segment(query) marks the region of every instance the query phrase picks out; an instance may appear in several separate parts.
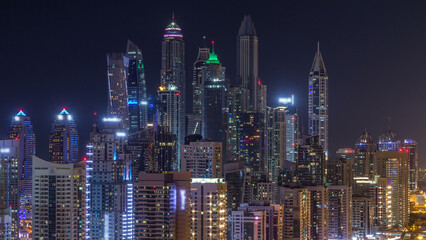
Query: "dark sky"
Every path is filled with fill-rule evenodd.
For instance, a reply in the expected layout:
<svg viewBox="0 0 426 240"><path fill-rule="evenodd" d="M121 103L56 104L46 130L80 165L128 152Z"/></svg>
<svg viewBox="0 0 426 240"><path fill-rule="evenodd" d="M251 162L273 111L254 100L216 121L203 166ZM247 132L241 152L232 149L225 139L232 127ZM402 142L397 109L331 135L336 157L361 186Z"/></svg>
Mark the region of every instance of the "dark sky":
<svg viewBox="0 0 426 240"><path fill-rule="evenodd" d="M128 1L28 1L0 1L0 134L6 135L12 117L20 107L31 116L37 136L37 155L47 158L48 136L53 119L63 106L67 107L77 122L82 146L86 143L91 125L93 112L105 113L107 98L106 52L125 51L127 38L133 40L143 51L149 92L153 93L159 83L160 71L160 45L164 28L170 21L172 9L175 13L177 23L182 27L186 45L187 85L191 80L191 68L203 35L216 42L216 51L223 65L227 67L227 78L234 79L236 35L244 14L252 15L259 38L259 75L268 86L268 104L275 107L278 97L295 93L300 112L306 112L308 76L316 48L316 41L320 40L322 53L329 74L330 92L330 150L334 151L340 147L351 147L366 127L376 139L387 127L387 118L391 117L393 127L400 137L415 138L419 143L420 153L419 157L420 166L426 167L425 155L423 150L426 146L425 107L426 91L426 2L420 1L210 1L189 0L184 1Z"/></svg>

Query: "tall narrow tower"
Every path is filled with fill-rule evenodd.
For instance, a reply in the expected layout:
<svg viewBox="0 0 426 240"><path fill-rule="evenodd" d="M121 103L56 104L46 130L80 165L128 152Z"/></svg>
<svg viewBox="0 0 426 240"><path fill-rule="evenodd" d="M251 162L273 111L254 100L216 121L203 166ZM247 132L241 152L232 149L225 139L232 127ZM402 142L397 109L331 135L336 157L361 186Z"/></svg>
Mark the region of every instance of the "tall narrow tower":
<svg viewBox="0 0 426 240"><path fill-rule="evenodd" d="M107 56L107 70L108 78L109 94L108 113L110 116L114 116L119 117L123 119L122 123L124 128L129 128L129 113L127 81L127 75L129 63L129 59L127 58L126 54L122 53L108 53Z"/></svg>
<svg viewBox="0 0 426 240"><path fill-rule="evenodd" d="M246 15L243 20L241 24L237 38L237 75L238 85L242 85L242 87L248 89L249 91L248 97L249 101L249 110L257 110L257 103L256 98L257 94L258 68L258 39L254 25L250 16Z"/></svg>
<svg viewBox="0 0 426 240"><path fill-rule="evenodd" d="M142 52L139 47L129 40L128 39L127 46L126 55L129 61L128 65L127 82L128 103L130 127L130 132L134 132L138 131L142 128L146 127L148 119L147 112L147 108L148 106L146 89L145 72L143 60L142 56Z"/></svg>
<svg viewBox="0 0 426 240"><path fill-rule="evenodd" d="M19 192L20 203L19 216L23 223L31 220L31 211L32 205L31 201L32 191L32 157L35 155L36 139L30 117L20 110L12 120L9 134L9 138L19 141L19 147L18 170ZM31 232L25 228L21 228L20 231L21 236L27 237L31 237Z"/></svg>
<svg viewBox="0 0 426 240"><path fill-rule="evenodd" d="M167 89L179 92L180 96L176 109L179 112L176 112L178 123L171 123L177 126L177 144L178 150L183 143L186 131L185 130L185 91L185 46L181 29L179 25L175 22L173 14L172 20L165 30L165 34L163 35L162 50L161 85L167 88Z"/></svg>
<svg viewBox="0 0 426 240"><path fill-rule="evenodd" d="M323 149L327 158L328 154L328 76L322 56L320 50L319 43L318 41L317 49L312 66L309 77L309 88L308 111L308 131L309 135L319 135L319 142Z"/></svg>

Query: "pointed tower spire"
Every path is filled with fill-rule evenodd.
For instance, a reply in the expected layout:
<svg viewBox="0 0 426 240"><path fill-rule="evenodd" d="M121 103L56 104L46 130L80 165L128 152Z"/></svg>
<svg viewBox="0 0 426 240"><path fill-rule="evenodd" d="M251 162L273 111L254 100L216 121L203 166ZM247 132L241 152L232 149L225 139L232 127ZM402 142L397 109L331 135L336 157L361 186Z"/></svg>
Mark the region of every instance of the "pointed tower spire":
<svg viewBox="0 0 426 240"><path fill-rule="evenodd" d="M212 51L209 55L209 59L206 62L206 64L214 63L218 63L217 64L221 62L219 60L217 54L215 54L214 47L214 41L212 41Z"/></svg>
<svg viewBox="0 0 426 240"><path fill-rule="evenodd" d="M311 68L311 72L315 72L315 71L319 72L323 71L325 73L327 72L325 66L320 50L320 44L318 40L317 45L317 51L315 55L313 63Z"/></svg>

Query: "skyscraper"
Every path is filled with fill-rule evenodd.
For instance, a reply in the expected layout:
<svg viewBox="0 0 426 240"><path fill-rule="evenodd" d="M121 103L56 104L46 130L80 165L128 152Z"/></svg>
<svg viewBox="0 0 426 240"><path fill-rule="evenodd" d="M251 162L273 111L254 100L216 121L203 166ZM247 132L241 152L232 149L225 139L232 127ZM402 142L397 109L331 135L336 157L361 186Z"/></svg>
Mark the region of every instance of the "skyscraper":
<svg viewBox="0 0 426 240"><path fill-rule="evenodd" d="M31 221L31 213L32 173L32 157L35 153L36 140L31 121L29 116L27 116L21 109L16 116L12 119L10 132L9 133L9 138L19 140L19 148L20 156L18 164L19 187L20 209L20 219L24 222ZM25 231L25 229L21 228L20 231L22 237L30 237L30 233Z"/></svg>
<svg viewBox="0 0 426 240"><path fill-rule="evenodd" d="M223 178L192 178L191 185L191 240L202 240L206 239L225 240L227 236L226 232L227 228L227 213L226 209L227 205L227 184L225 183Z"/></svg>
<svg viewBox="0 0 426 240"><path fill-rule="evenodd" d="M181 169L183 171L187 171L191 172L191 178L220 178L223 176L222 167L222 143L204 140L202 141L191 142L182 146L181 161L182 164Z"/></svg>
<svg viewBox="0 0 426 240"><path fill-rule="evenodd" d="M256 99L258 91L257 92L258 78L258 39L254 25L250 16L246 15L243 19L238 33L237 40L237 75L238 85L241 85L243 88L248 89L248 102L249 110L257 111L257 99Z"/></svg>
<svg viewBox="0 0 426 240"><path fill-rule="evenodd" d="M176 122L172 124L176 126L176 131L172 132L177 135L177 145L179 150L183 143L186 132L185 129L185 78L185 44L180 26L174 21L174 14L172 20L169 25L167 25L162 43L161 66L161 85L170 90L177 90L181 96L178 100L175 114L177 115Z"/></svg>
<svg viewBox="0 0 426 240"><path fill-rule="evenodd" d="M332 186L328 186L328 209L329 213L328 220L328 239L332 240L345 239L351 239L352 235L352 192L350 186L336 185Z"/></svg>
<svg viewBox="0 0 426 240"><path fill-rule="evenodd" d="M51 162L60 164L77 163L78 157L78 143L79 139L77 130L76 125L72 117L64 107L55 120L49 137L49 154Z"/></svg>
<svg viewBox="0 0 426 240"><path fill-rule="evenodd" d="M278 179L279 173L286 159L286 115L287 111L285 107L279 107L273 108L267 107L267 117L266 121L267 127L267 166L269 178L273 183L277 183Z"/></svg>
<svg viewBox="0 0 426 240"><path fill-rule="evenodd" d="M127 79L129 63L129 58L123 53L108 53L107 56L107 66L108 82L109 92L108 111L108 115L118 117L124 120L122 122L124 128L129 128L130 125L129 120L129 102L127 84Z"/></svg>
<svg viewBox="0 0 426 240"><path fill-rule="evenodd" d="M32 201L33 207L33 239L86 239L86 173L85 175L86 162L63 164L58 164L42 160L37 157L33 157L33 197Z"/></svg>
<svg viewBox="0 0 426 240"><path fill-rule="evenodd" d="M328 155L328 76L322 56L320 50L318 41L317 51L315 55L309 77L308 112L308 135L319 135L319 142L323 149L325 153L326 159Z"/></svg>
<svg viewBox="0 0 426 240"><path fill-rule="evenodd" d="M369 132L366 129L359 138L356 144L355 148L354 167L353 171L355 177L368 177L372 179L375 173L373 168L374 162L374 154L377 150L377 146Z"/></svg>
<svg viewBox="0 0 426 240"><path fill-rule="evenodd" d="M188 114L188 124L187 135L194 134L201 134L201 125L202 103L202 73L201 69L205 64L205 63L209 58L210 53L210 49L204 46L205 47L199 48L199 49L197 58L193 65L192 93L192 114Z"/></svg>
<svg viewBox="0 0 426 240"><path fill-rule="evenodd" d="M190 239L190 213L191 215L190 198L191 178L189 172L148 173L141 172L137 183L135 183L135 194L134 198L135 208L135 239L161 239L186 240Z"/></svg>
<svg viewBox="0 0 426 240"><path fill-rule="evenodd" d="M19 177L18 173L19 173L18 163L22 161L22 157L20 149L20 141L13 139L7 140L0 140L0 215L3 219L0 219L0 232L5 232L5 235L10 235L12 240L19 239L19 219L20 201ZM6 222L7 217L10 221Z"/></svg>
<svg viewBox="0 0 426 240"><path fill-rule="evenodd" d="M314 136L306 137L305 145L298 146L297 171L297 180L300 184L305 185L321 185L324 183L325 163L325 158L324 153L319 141L319 136L318 135Z"/></svg>
<svg viewBox="0 0 426 240"><path fill-rule="evenodd" d="M157 123L161 128L164 134L167 132L175 136L174 145L177 150L176 157L174 157L174 161L172 163L173 168L166 171L177 170L180 168L180 149L183 143L184 138L183 137L182 127L181 123L185 121L180 118L185 117L186 116L181 114L182 100L183 97L179 90L178 92L175 86L171 85L168 88L164 86L160 86L158 91L159 101L158 112L157 114L158 118ZM182 137L182 141L179 141L179 137ZM168 162L172 159L167 159ZM155 129L158 130L159 128Z"/></svg>
<svg viewBox="0 0 426 240"><path fill-rule="evenodd" d="M389 127L383 134L379 136L378 143L378 150L381 151L399 151L399 150L401 146L401 142L398 138L397 134L396 133L391 127L389 124Z"/></svg>
<svg viewBox="0 0 426 240"><path fill-rule="evenodd" d="M86 202L87 204L87 236L91 239L134 239L133 190L130 154L125 154L125 143L127 139L127 131L121 127L121 119L117 118L103 118L104 129L99 129L96 122L90 135L90 141L87 145L87 166L86 170L87 182Z"/></svg>
<svg viewBox="0 0 426 240"><path fill-rule="evenodd" d="M302 188L298 187L294 188L284 187L280 187L280 204L284 204L284 239L310 239L311 219L311 198L310 191L306 188Z"/></svg>
<svg viewBox="0 0 426 240"><path fill-rule="evenodd" d="M226 127L228 116L228 84L225 78L225 69L220 62L214 50L214 42L212 42L212 51L209 56L209 58L206 62L205 66L201 66L202 80L202 90L201 101L202 109L201 113L202 119L202 133L203 137L211 139L216 142L222 142L225 146L226 138Z"/></svg>
<svg viewBox="0 0 426 240"><path fill-rule="evenodd" d="M130 126L130 132L138 131L142 128L147 127L148 118L148 114L147 110L148 106L148 102L146 90L145 72L143 59L142 56L142 51L132 42L128 39L127 46L126 56L128 59L127 84L128 101L128 105Z"/></svg>
<svg viewBox="0 0 426 240"><path fill-rule="evenodd" d="M409 176L410 186L410 191L414 191L417 189L418 171L418 152L417 143L415 140L411 139L405 139L402 143L402 150L409 153L409 164L410 168L409 172L410 172Z"/></svg>

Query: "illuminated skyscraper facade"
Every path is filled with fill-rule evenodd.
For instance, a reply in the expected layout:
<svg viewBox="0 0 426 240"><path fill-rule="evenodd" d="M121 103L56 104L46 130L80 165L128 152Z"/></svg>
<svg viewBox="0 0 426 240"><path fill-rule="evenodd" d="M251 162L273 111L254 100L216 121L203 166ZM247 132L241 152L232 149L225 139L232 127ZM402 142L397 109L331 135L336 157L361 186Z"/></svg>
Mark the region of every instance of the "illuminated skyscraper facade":
<svg viewBox="0 0 426 240"><path fill-rule="evenodd" d="M176 128L170 128L175 135L176 133L178 149L182 146L186 132L185 129L185 85L185 44L180 26L174 21L174 15L172 20L165 30L162 43L161 66L161 85L165 87L169 90L179 92L180 96L176 104L177 104L174 115L178 115L177 116L170 125L176 126Z"/></svg>
<svg viewBox="0 0 426 240"><path fill-rule="evenodd" d="M18 167L19 184L20 208L20 219L23 223L27 223L31 221L31 209L32 177L32 156L35 155L36 139L30 117L25 114L21 109L17 114L17 115L13 117L9 134L9 138L19 140L19 150L21 158L19 158ZM22 237L30 237L30 233L23 228L21 228L20 231Z"/></svg>
<svg viewBox="0 0 426 240"><path fill-rule="evenodd" d="M327 159L328 153L328 86L328 76L318 43L317 51L314 58L309 77L308 104L308 135L319 135L319 142L322 147Z"/></svg>
<svg viewBox="0 0 426 240"><path fill-rule="evenodd" d="M390 125L389 128L381 135L380 136L378 140L378 150L381 151L399 151L399 150L401 146L401 141L399 140L397 135L395 131L391 129Z"/></svg>
<svg viewBox="0 0 426 240"><path fill-rule="evenodd" d="M345 239L351 239L352 235L352 192L350 186L338 185L327 186L328 196L328 236L326 239L334 240Z"/></svg>
<svg viewBox="0 0 426 240"><path fill-rule="evenodd" d="M256 98L257 94L258 83L258 39L256 31L254 25L250 16L246 15L244 17L239 30L237 38L237 84L248 90L248 95L247 95L249 110L257 111L257 104L258 103Z"/></svg>
<svg viewBox="0 0 426 240"><path fill-rule="evenodd" d="M223 178L192 178L191 185L191 240L202 240L206 239L223 240L227 239L227 184L225 183Z"/></svg>
<svg viewBox="0 0 426 240"><path fill-rule="evenodd" d="M181 153L181 164L182 162L181 170L191 172L191 178L220 178L223 176L222 167L222 142L215 142L204 140L200 141L190 142L182 146Z"/></svg>
<svg viewBox="0 0 426 240"><path fill-rule="evenodd" d="M415 140L411 139L406 139L402 142L402 146L401 146L403 151L409 153L409 164L410 168L409 173L409 177L410 191L414 191L417 189L418 173L418 152L417 143Z"/></svg>
<svg viewBox="0 0 426 240"><path fill-rule="evenodd" d="M19 239L19 224L20 198L20 190L19 185L20 183L18 163L22 161L22 157L20 149L20 140L11 139L9 140L0 140L0 217L3 217L0 220L0 232L4 232L6 236L9 235L11 239L15 240Z"/></svg>
<svg viewBox="0 0 426 240"><path fill-rule="evenodd" d="M148 173L140 172L138 182L135 183L135 194L134 198L135 210L135 239L155 239L186 240L190 239L191 208L190 203L191 178L189 172Z"/></svg>
<svg viewBox="0 0 426 240"><path fill-rule="evenodd" d="M193 65L193 69L192 92L192 114L188 114L188 124L187 135L194 134L201 134L201 125L202 103L202 72L201 68L206 64L205 62L209 59L210 49L206 47L201 47L203 48L199 48L198 55L196 60Z"/></svg>
<svg viewBox="0 0 426 240"><path fill-rule="evenodd" d="M226 126L228 115L228 106L227 102L228 96L228 84L225 78L225 67L223 67L214 51L214 44L213 42L212 50L206 63L206 65L201 67L202 79L202 91L201 100L202 106L201 111L202 121L202 134L204 138L209 138L216 142L226 143Z"/></svg>
<svg viewBox="0 0 426 240"><path fill-rule="evenodd" d="M50 161L54 163L63 164L75 163L78 162L78 146L79 139L77 130L76 125L72 117L64 107L55 120L49 137L49 153Z"/></svg>
<svg viewBox="0 0 426 240"><path fill-rule="evenodd" d="M129 115L129 131L132 132L138 131L142 128L147 127L148 117L148 103L146 90L145 71L144 64L142 56L142 52L139 47L129 40L128 39L127 46L126 56L128 59L127 82L128 103Z"/></svg>
<svg viewBox="0 0 426 240"><path fill-rule="evenodd" d="M33 157L33 196L32 200L33 208L33 239L58 239L75 240L86 239L86 162L63 164L58 164L42 160L37 157Z"/></svg>
<svg viewBox="0 0 426 240"><path fill-rule="evenodd" d="M129 154L125 154L125 143L127 139L127 131L122 128L120 118L103 118L104 129L99 129L95 123L93 129L90 135L90 141L87 147L87 166L86 170L87 180L86 202L87 206L87 237L90 239L134 239L133 188L131 168L131 159Z"/></svg>
<svg viewBox="0 0 426 240"><path fill-rule="evenodd" d="M164 135L167 132L175 136L174 145L177 151L173 161L172 169L164 170L161 171L165 171L178 170L180 167L180 149L183 143L183 137L181 142L179 140L179 136L182 136L181 127L182 127L181 123L185 121L180 118L184 117L186 116L181 114L182 100L183 97L180 92L176 90L176 87L172 86L168 87L160 86L158 93L159 98L157 118L157 123L163 132ZM172 159L168 159L169 162Z"/></svg>
<svg viewBox="0 0 426 240"><path fill-rule="evenodd" d="M354 172L354 177L368 177L372 179L374 176L374 154L377 150L377 146L369 132L366 129L359 138L355 146L354 167L353 174Z"/></svg>
<svg viewBox="0 0 426 240"><path fill-rule="evenodd" d="M297 170L297 182L303 185L321 185L324 183L325 163L325 157L324 152L320 144L320 140L318 135L314 136L306 137L305 144L298 147Z"/></svg>
<svg viewBox="0 0 426 240"><path fill-rule="evenodd" d="M109 92L108 111L108 115L118 117L124 120L122 123L124 128L129 128L130 125L129 120L129 102L127 84L127 80L129 64L129 58L123 53L108 53L107 56L107 68L108 82Z"/></svg>
<svg viewBox="0 0 426 240"><path fill-rule="evenodd" d="M286 117L287 111L285 107L280 107L272 108L268 107L266 123L267 123L267 166L269 178L272 182L277 183L278 179L279 173L286 159Z"/></svg>

